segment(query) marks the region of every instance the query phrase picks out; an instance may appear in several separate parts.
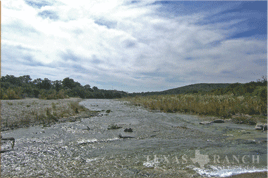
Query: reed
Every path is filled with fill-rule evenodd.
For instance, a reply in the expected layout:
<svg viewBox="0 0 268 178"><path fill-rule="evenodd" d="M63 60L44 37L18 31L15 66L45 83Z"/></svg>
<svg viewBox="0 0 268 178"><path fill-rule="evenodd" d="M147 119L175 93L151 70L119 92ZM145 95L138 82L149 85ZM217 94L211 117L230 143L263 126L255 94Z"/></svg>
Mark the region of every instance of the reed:
<svg viewBox="0 0 268 178"><path fill-rule="evenodd" d="M223 95L211 95L189 94L180 94L176 95L165 95L143 96L139 96L124 98L136 105L141 105L149 109L153 110L157 110L165 112L172 112L189 113L194 114L216 116L225 118L229 118L236 113L254 115L259 115L267 113L267 104L261 101L258 97L246 96Z"/></svg>

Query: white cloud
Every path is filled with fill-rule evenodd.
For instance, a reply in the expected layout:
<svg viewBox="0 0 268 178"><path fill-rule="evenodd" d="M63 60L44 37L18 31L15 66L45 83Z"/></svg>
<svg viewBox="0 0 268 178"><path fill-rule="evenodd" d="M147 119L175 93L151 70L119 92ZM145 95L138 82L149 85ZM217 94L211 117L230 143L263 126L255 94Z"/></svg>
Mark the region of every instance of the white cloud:
<svg viewBox="0 0 268 178"><path fill-rule="evenodd" d="M209 13L193 13L192 15L164 16L160 9L160 4L153 5L149 2L131 3L131 1L116 0L112 1L90 1L76 0L40 1L2 0L2 43L3 47L2 68L2 74L24 75L30 74L33 78L37 77L55 80L73 76L75 80L85 84L96 85L100 88L111 88L111 83L117 83L118 90L125 89L129 91L160 90L176 87L193 82L245 82L249 80L256 80L249 72L260 71L260 76L267 70L259 64L261 60L266 60L266 42L262 40L247 39L243 38L235 39L228 39L229 36L237 32L236 24L240 23L244 19L236 19L210 24L199 24L204 18L208 18ZM10 67L15 63L17 67Z"/></svg>

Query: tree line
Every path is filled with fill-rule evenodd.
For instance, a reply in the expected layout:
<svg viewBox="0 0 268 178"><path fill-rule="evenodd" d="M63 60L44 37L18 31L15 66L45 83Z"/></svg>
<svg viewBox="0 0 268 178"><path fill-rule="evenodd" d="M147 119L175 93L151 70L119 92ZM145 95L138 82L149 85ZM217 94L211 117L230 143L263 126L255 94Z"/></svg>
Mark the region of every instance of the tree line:
<svg viewBox="0 0 268 178"><path fill-rule="evenodd" d="M62 80L58 80L52 81L47 78L43 79L39 78L32 80L30 75L25 75L17 77L13 75L8 75L1 77L0 82L1 86L0 91L0 99L20 99L28 97L34 98L47 99L61 99L70 97L91 98L120 98L128 95L127 93L122 91L98 89L98 87L94 86L91 89L91 86L87 84L83 86L79 83L68 77Z"/></svg>
<svg viewBox="0 0 268 178"><path fill-rule="evenodd" d="M211 94L217 95L232 94L236 96L256 96L260 98L265 102L267 103L267 78L263 76L262 79L258 79L256 82L252 81L248 83L243 84L239 83L230 84L228 87L224 88L215 89L211 91Z"/></svg>
<svg viewBox="0 0 268 178"><path fill-rule="evenodd" d="M91 87L91 86L87 84L83 86L79 83L68 77L62 80L58 80L52 81L47 78L43 79L39 78L32 80L29 75L25 75L17 77L11 75L7 75L0 78L0 99L19 99L27 97L32 97L43 99L61 99L70 97L91 98L105 98L110 99L115 98L119 98L127 96L137 96L175 94L194 94L196 93L204 95L208 94L211 95L219 95L232 94L236 96L256 96L262 100L263 102L267 103L267 78L258 79L256 82L252 81L248 83L243 84L239 83L227 84L195 84L165 91L160 92L156 92L128 93L123 91L99 89L95 86Z"/></svg>

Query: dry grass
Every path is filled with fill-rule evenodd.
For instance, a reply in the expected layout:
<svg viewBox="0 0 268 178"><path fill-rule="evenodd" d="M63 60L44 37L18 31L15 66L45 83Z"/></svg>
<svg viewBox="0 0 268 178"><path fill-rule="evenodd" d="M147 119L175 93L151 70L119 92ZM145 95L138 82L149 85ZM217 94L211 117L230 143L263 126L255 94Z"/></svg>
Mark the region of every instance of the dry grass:
<svg viewBox="0 0 268 178"><path fill-rule="evenodd" d="M90 111L83 106L79 105L80 99L71 100L65 99L67 100L54 100L52 101L36 100L32 102L26 99L26 100L8 102L2 109L5 113L2 112L1 117L2 115L2 130L5 129L15 128L26 127L33 125L38 125L40 124L44 126L48 126L59 121L68 121L68 118L72 117L71 120L75 120L73 117L89 117L95 113Z"/></svg>
<svg viewBox="0 0 268 178"><path fill-rule="evenodd" d="M251 115L258 115L262 114L267 113L267 107L261 100L256 97L250 97L227 95L210 95L188 94L184 95L181 94L177 95L166 95L144 96L140 96L125 98L127 100L131 102L136 105L141 105L148 109L155 110L159 110L165 112L175 112L214 116L225 118L229 118L233 115L237 113L241 113Z"/></svg>

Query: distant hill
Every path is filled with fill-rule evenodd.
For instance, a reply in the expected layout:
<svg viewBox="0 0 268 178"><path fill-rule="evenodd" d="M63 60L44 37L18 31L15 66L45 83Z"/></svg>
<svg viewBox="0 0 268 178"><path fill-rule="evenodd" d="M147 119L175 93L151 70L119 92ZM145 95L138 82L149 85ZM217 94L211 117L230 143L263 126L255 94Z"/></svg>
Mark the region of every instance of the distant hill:
<svg viewBox="0 0 268 178"><path fill-rule="evenodd" d="M179 94L196 93L202 93L211 91L217 89L221 89L226 88L231 84L229 83L201 83L199 84L193 84L181 87L171 89L157 92L150 92L134 93L130 94L131 96L142 95L155 95L172 94Z"/></svg>
<svg viewBox="0 0 268 178"><path fill-rule="evenodd" d="M185 86L172 89L166 90L159 93L166 94L178 94L193 93L204 92L208 92L217 89L225 88L229 86L231 84L227 83L202 83L198 84L193 84Z"/></svg>

